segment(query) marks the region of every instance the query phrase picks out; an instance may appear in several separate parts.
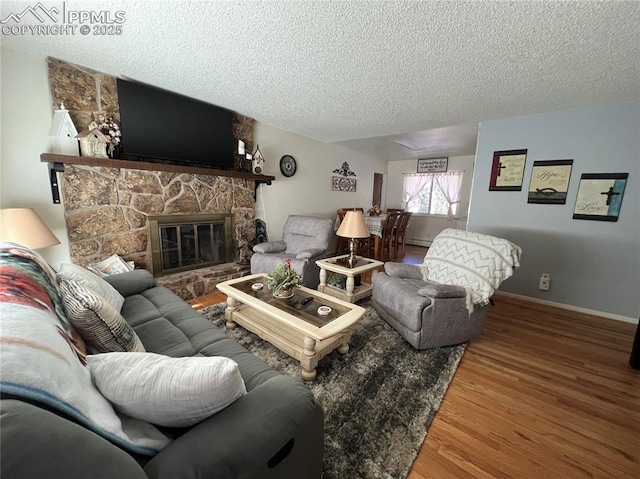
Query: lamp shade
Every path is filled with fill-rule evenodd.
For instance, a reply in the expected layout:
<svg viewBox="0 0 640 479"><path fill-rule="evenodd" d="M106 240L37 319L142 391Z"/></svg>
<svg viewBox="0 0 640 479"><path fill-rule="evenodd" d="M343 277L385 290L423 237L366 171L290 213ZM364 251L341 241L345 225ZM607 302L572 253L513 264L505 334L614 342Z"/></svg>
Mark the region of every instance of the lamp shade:
<svg viewBox="0 0 640 479"><path fill-rule="evenodd" d="M337 232L335 233L339 236L347 238L366 238L370 236L369 232L364 219L363 212L359 211L348 211L343 219Z"/></svg>
<svg viewBox="0 0 640 479"><path fill-rule="evenodd" d="M60 244L59 240L39 217L34 210L25 208L0 209L0 241L13 242L32 249L37 249Z"/></svg>

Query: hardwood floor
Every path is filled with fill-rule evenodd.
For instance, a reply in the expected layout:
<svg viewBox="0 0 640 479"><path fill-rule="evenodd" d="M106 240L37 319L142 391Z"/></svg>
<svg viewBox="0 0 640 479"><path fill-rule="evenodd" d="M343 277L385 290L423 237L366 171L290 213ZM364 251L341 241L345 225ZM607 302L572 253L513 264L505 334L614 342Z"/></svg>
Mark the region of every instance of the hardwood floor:
<svg viewBox="0 0 640 479"><path fill-rule="evenodd" d="M407 479L484 478L640 478L640 372L628 366L635 325L522 301L498 295L494 299L496 306L490 308L486 327L480 337L470 343ZM403 263L421 263L426 248L408 246ZM224 301L225 296L219 293L191 301L195 308Z"/></svg>

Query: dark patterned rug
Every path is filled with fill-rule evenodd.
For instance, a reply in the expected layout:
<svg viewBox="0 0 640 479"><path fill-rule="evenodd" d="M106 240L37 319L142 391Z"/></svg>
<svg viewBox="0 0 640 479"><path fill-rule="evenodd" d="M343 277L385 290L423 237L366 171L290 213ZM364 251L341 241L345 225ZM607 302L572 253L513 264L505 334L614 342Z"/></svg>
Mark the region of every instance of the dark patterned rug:
<svg viewBox="0 0 640 479"><path fill-rule="evenodd" d="M366 309L365 315L354 327L349 351L343 355L335 351L321 360L317 368L317 379L306 384L323 407L325 415L324 479L358 478L402 478L406 477L438 409L464 351L464 345L421 351L414 350L375 312L368 300L358 303ZM300 379L300 364L244 328L238 327L226 333L276 370ZM202 314L224 329L224 303L201 310Z"/></svg>

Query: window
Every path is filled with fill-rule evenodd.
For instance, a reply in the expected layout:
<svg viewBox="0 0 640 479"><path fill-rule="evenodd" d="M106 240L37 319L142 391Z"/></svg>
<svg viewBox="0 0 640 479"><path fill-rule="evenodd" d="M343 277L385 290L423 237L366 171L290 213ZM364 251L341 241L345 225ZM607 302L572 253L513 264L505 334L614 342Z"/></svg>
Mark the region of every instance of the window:
<svg viewBox="0 0 640 479"><path fill-rule="evenodd" d="M404 176L403 191L403 208L414 213L419 213L439 215L447 215L450 220L457 212L458 205L460 201L459 197L462 181L463 172L457 171L442 173L414 174L407 174Z"/></svg>

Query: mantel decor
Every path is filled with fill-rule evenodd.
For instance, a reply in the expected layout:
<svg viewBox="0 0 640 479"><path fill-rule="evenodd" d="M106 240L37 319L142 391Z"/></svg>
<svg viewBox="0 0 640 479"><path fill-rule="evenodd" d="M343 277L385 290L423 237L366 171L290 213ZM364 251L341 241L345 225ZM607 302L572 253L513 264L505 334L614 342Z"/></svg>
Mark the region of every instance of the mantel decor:
<svg viewBox="0 0 640 479"><path fill-rule="evenodd" d="M515 150L495 151L493 155L493 161L491 170L489 191L521 191L525 164L527 153L526 149Z"/></svg>
<svg viewBox="0 0 640 479"><path fill-rule="evenodd" d="M595 220L616 222L619 215L624 192L628 177L628 173L619 173L607 174L600 173L596 174L582 174L576 200L576 204L574 210L573 219Z"/></svg>
<svg viewBox="0 0 640 479"><path fill-rule="evenodd" d="M528 203L551 204L565 204L572 168L573 160L569 159L567 160L534 161L532 170L528 196Z"/></svg>

